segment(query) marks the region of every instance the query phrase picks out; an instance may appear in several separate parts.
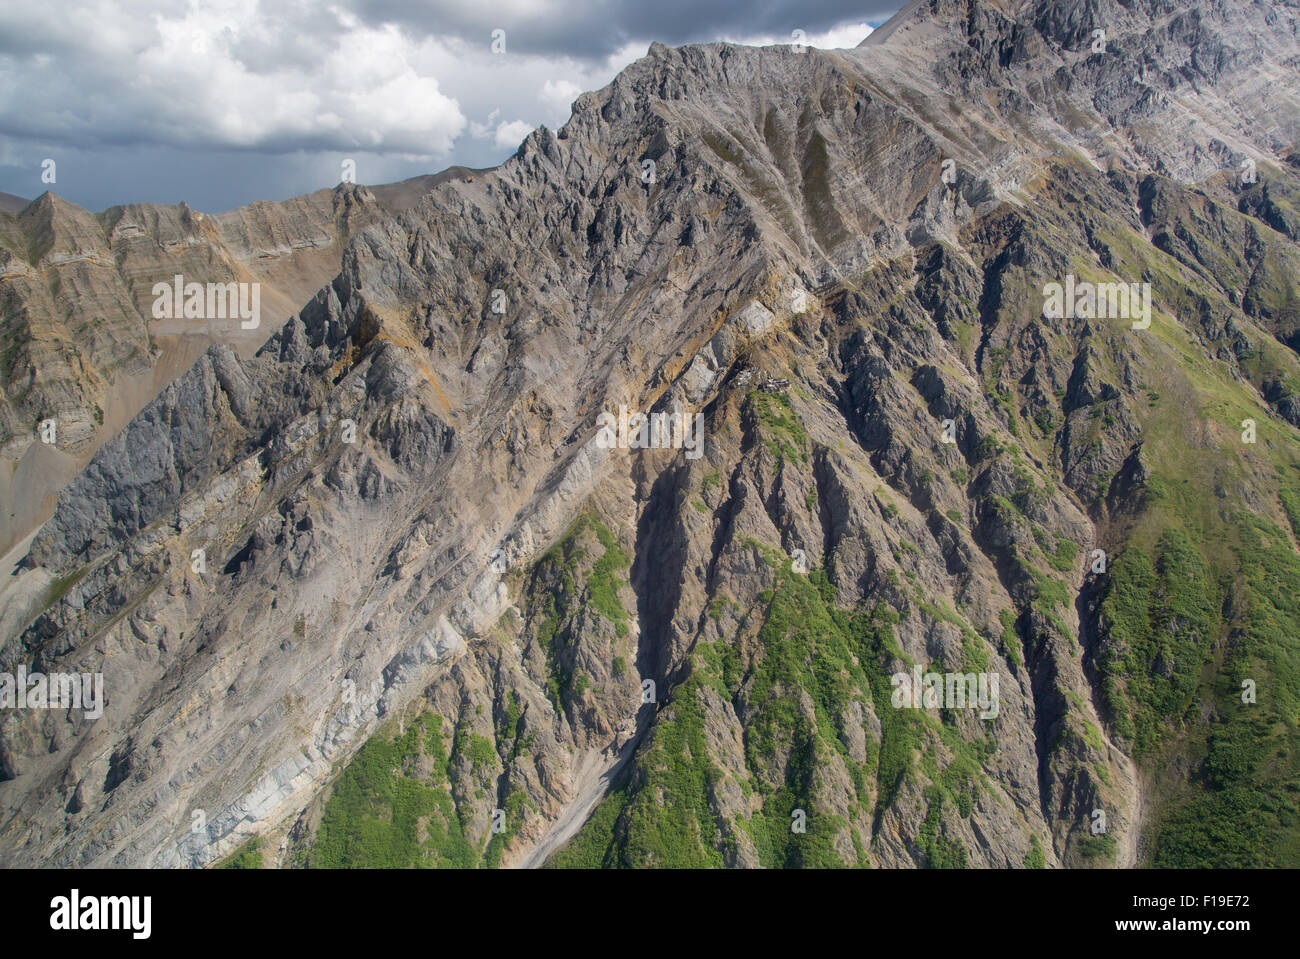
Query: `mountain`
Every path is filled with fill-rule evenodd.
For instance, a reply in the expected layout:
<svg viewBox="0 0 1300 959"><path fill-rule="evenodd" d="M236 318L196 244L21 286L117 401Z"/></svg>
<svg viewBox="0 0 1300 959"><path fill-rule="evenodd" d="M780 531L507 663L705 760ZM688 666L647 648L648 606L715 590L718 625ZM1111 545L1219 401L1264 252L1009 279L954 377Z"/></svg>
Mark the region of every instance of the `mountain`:
<svg viewBox="0 0 1300 959"><path fill-rule="evenodd" d="M438 185L407 210L355 232L333 277L250 358L217 343L143 409L64 490L6 587L0 668L103 674L108 704L96 720L77 710L17 712L0 731L0 858L11 864L366 866L1171 866L1299 864L1300 584L1300 271L1300 8L1295 3L931 0L911 4L855 50L655 45L602 91L581 95L562 130L537 129L499 169ZM984 701L906 709L910 675L979 676ZM617 443L626 413L684 411L689 432L645 450Z"/></svg>
<svg viewBox="0 0 1300 959"><path fill-rule="evenodd" d="M84 467L98 446L121 430L160 390L188 368L215 341L250 356L282 322L338 272L343 248L352 234L411 205L419 194L445 180L476 172L457 167L436 175L370 188L347 183L282 202L256 204L211 216L181 205L134 204L93 214L49 192L13 213L0 212L0 292L5 347L0 362L0 556L49 517L58 490ZM155 319L153 284L172 281L178 273L189 283L258 283L266 321L245 330L239 320ZM55 420L54 443L41 441L40 423Z"/></svg>

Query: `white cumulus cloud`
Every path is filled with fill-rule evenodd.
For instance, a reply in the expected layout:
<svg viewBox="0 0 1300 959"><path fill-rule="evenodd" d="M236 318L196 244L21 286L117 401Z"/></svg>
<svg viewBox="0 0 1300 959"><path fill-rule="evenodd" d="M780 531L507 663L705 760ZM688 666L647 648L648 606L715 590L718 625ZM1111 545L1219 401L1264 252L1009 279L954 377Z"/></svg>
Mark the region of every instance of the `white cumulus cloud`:
<svg viewBox="0 0 1300 959"><path fill-rule="evenodd" d="M512 149L517 148L524 138L535 129L533 125L520 120L515 120L498 126L495 135L495 144L502 149Z"/></svg>

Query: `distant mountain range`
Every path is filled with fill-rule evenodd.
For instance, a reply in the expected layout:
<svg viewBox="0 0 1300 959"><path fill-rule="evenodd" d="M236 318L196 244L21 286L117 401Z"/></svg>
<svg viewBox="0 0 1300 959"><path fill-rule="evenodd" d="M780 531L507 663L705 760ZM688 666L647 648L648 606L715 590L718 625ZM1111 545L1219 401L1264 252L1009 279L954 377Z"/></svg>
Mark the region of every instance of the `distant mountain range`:
<svg viewBox="0 0 1300 959"><path fill-rule="evenodd" d="M91 454L214 342L228 343L249 356L290 315L338 271L348 238L363 227L404 210L435 185L478 172L459 167L375 188L344 184L283 202L255 204L212 216L178 205L136 204L93 214L48 192L30 203L14 196L0 217L0 296L4 348L0 363L0 555L46 520L59 488L84 467ZM258 282L268 321L243 331L238 323L158 323L152 318L153 284L179 274L194 282ZM59 422L54 445L38 443L38 423L53 418Z"/></svg>

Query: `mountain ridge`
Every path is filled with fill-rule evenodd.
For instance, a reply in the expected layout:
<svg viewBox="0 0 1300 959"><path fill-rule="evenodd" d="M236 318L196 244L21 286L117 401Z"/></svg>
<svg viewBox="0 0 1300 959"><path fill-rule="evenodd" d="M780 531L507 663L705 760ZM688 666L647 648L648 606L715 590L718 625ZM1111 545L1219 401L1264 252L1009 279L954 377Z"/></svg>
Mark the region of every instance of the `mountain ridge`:
<svg viewBox="0 0 1300 959"><path fill-rule="evenodd" d="M51 495L87 464L92 453L214 342L225 342L248 354L259 346L277 323L271 320L250 332L237 324L206 321L160 321L151 316L152 284L182 273L199 282L255 282L265 289L264 306L270 317L290 315L337 271L341 250L352 230L411 205L421 192L449 178L472 176L476 171L458 167L433 175L373 188L345 184L276 203L257 203L219 214L203 214L185 205L131 204L92 214L48 191L8 217L0 213L0 266L8 343L0 370L0 457L9 465L0 484L0 556L6 553L47 517ZM53 444L41 443L39 424L50 418L60 423Z"/></svg>

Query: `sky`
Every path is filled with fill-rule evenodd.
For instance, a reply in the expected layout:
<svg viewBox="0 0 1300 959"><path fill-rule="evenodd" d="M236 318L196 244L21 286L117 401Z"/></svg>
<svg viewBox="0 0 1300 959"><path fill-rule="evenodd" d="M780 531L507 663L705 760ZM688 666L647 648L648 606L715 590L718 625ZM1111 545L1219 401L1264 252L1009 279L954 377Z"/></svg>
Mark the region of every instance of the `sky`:
<svg viewBox="0 0 1300 959"><path fill-rule="evenodd" d="M656 40L671 45L722 40L754 44L802 42L822 48L853 47L901 5L901 0L755 0L715 4L699 0L307 0L178 0L144 3L127 0L63 0L56 6L0 0L0 191L31 199L48 190L94 211L129 202L189 203L194 209L215 213L257 200L281 199L339 183L350 158L358 183L378 184L460 165L484 168L504 161L535 126L562 127L579 92L601 88Z"/></svg>

